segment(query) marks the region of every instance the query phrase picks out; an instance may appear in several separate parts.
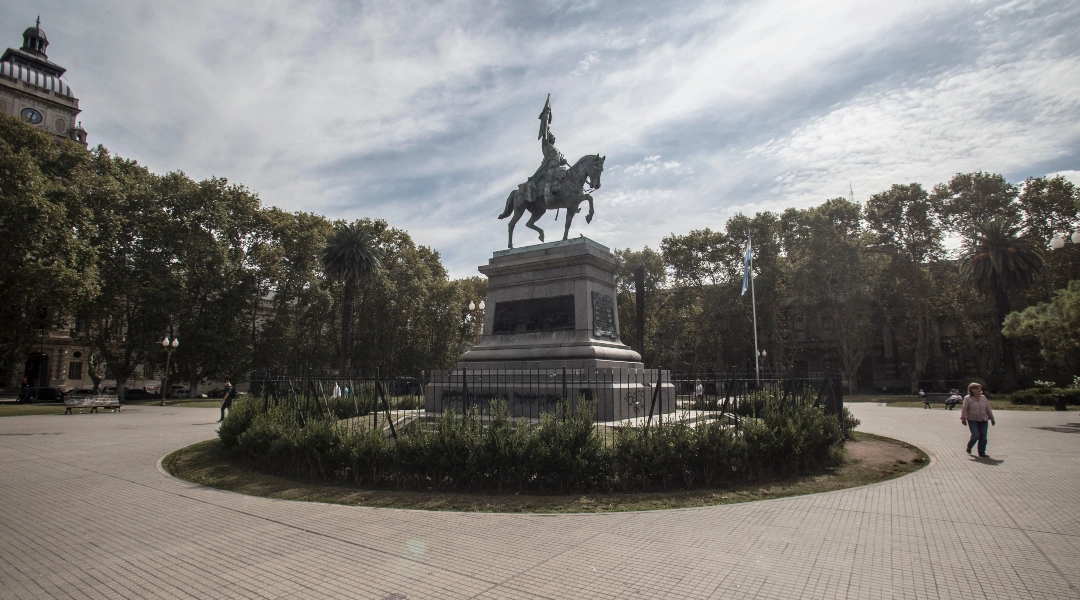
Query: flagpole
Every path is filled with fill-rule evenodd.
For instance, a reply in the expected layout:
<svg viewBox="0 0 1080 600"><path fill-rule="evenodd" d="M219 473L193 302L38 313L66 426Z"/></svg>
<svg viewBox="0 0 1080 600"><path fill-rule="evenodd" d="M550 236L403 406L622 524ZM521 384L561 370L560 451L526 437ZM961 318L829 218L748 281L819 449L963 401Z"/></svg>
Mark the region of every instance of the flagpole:
<svg viewBox="0 0 1080 600"><path fill-rule="evenodd" d="M756 314L756 300L754 288L753 264L752 249L752 238L748 230L749 275L752 298L752 307L754 326L754 339L755 367L756 381L760 385L760 356L758 350L758 336Z"/></svg>

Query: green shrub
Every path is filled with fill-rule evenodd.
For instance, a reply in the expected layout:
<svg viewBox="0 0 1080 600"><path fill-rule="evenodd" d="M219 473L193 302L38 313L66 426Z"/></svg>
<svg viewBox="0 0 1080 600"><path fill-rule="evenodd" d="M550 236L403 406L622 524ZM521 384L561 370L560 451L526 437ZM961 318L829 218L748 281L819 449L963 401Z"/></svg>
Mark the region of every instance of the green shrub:
<svg viewBox="0 0 1080 600"><path fill-rule="evenodd" d="M1054 396L1060 394L1065 397L1067 404L1075 405L1080 403L1080 390L1072 388L1063 388L1035 387L1016 391L1009 395L1010 402L1015 405L1026 405L1051 406L1055 404Z"/></svg>
<svg viewBox="0 0 1080 600"><path fill-rule="evenodd" d="M544 414L537 425L511 418L505 403L496 401L485 421L475 406L464 414L448 411L433 421L421 422L403 430L396 442L386 439L381 431L343 426L334 415L314 414L304 422L297 418L296 409L278 406L265 411L258 400L238 402L219 432L224 446L235 449L246 462L261 470L316 480L341 480L363 485L442 489L595 490L636 490L690 488L757 479L778 472L801 472L837 464L843 433L836 418L809 404L783 403L775 393L761 393L755 400L754 417L743 417L738 428L725 421L691 425L673 420L644 427L616 428L612 443L606 445L593 420L595 404L581 401L575 411L567 401L559 403L557 412ZM858 421L844 413L852 429Z"/></svg>
<svg viewBox="0 0 1080 600"><path fill-rule="evenodd" d="M262 401L249 395L244 395L233 402L219 429L219 437L223 447L232 449L237 443L237 437L249 427L251 422L262 408Z"/></svg>

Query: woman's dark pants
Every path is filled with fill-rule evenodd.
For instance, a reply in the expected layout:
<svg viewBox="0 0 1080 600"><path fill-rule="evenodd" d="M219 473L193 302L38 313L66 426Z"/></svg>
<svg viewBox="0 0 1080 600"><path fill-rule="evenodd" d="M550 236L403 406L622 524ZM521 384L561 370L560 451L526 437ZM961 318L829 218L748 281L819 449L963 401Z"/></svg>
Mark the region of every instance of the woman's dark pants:
<svg viewBox="0 0 1080 600"><path fill-rule="evenodd" d="M989 421L979 421L969 420L968 424L971 435L969 442L967 444L967 449L969 452L976 443L978 443L978 453L981 457L986 454L986 451Z"/></svg>

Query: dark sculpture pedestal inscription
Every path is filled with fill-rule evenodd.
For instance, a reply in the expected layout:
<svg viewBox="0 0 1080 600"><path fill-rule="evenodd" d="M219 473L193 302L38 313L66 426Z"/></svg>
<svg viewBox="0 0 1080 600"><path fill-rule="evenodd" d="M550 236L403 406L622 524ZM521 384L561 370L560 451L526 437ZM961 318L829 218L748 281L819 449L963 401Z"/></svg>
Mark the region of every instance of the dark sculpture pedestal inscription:
<svg viewBox="0 0 1080 600"><path fill-rule="evenodd" d="M555 297L497 302L494 309L493 332L497 334L507 334L571 330L575 330L575 307L573 294Z"/></svg>

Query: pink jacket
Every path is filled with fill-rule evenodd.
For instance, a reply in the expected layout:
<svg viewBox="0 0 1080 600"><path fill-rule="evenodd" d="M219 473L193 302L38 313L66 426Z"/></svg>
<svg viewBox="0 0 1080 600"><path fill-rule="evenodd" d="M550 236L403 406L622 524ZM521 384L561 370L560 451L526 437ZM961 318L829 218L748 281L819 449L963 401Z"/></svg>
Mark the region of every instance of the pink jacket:
<svg viewBox="0 0 1080 600"><path fill-rule="evenodd" d="M980 394L977 398L969 395L964 398L960 418L973 421L993 421L994 417L989 402L986 397Z"/></svg>

